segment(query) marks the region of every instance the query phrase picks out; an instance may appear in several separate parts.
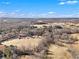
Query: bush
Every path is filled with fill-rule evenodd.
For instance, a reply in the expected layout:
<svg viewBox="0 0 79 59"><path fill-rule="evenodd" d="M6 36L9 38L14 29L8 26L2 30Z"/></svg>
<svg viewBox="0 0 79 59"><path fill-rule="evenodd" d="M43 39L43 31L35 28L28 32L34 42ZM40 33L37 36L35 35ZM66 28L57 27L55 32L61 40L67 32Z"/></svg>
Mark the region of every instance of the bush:
<svg viewBox="0 0 79 59"><path fill-rule="evenodd" d="M7 58L5 59L12 59L12 55L11 48L10 47L6 47L3 52L4 56L5 57Z"/></svg>

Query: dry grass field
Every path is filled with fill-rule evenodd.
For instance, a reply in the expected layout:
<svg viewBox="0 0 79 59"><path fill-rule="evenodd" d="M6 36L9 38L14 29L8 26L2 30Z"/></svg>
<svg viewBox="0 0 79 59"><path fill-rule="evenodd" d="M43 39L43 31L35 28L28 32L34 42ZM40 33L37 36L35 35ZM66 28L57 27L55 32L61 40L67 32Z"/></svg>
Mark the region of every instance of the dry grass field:
<svg viewBox="0 0 79 59"><path fill-rule="evenodd" d="M23 27L25 28L20 28L19 27L18 32L17 34L15 30L15 32L17 36L17 38L6 40L0 43L3 45L8 46L8 47L12 45L13 46L17 47L18 49L22 51L27 52L29 50L31 50L35 53L39 55L41 54L42 56L43 57L45 56L45 58L42 58L38 57L35 55L25 55L27 54L18 57L18 59L76 59L76 55L77 57L79 54L79 30L78 28L79 24L71 23L58 23L60 24L56 23L51 23L47 24L43 24L45 25L39 24L41 25L37 24L36 26L38 27L33 28L35 27L29 28L27 28ZM18 35L21 34L22 34L21 38L19 40ZM30 34L30 35L27 33L28 31ZM34 49L36 49L37 48L36 52ZM25 50L27 50L27 51L23 51ZM26 35L23 35L24 34ZM37 36L34 36L35 35Z"/></svg>
<svg viewBox="0 0 79 59"><path fill-rule="evenodd" d="M75 50L77 52L79 52L79 41L78 41L73 44L64 44L67 46L62 47L57 45L51 44L48 49L48 51L49 51L47 56L51 58L52 59L74 59L73 56L69 51L68 53L68 49L71 48ZM24 49L23 47L25 47L25 49L34 49L36 47L37 47L42 40L42 37L38 37L32 38L29 37L27 38L28 37L21 39L16 39L4 42L2 42L3 45L10 46L11 45L16 46L20 49L22 49L23 48ZM28 56L22 56L17 58L20 59L41 59L39 57L31 56L33 55L30 56L26 55ZM78 39L79 38L78 34L73 34L71 35L74 39Z"/></svg>
<svg viewBox="0 0 79 59"><path fill-rule="evenodd" d="M30 49L31 50L37 47L42 40L42 38L40 37L31 38L29 37L25 37L27 38L19 39L10 40L8 41L2 42L2 44L8 46L12 45L18 47L18 49L27 49L25 50Z"/></svg>
<svg viewBox="0 0 79 59"><path fill-rule="evenodd" d="M52 53L47 55L50 57L52 58L50 59L73 59L73 57L67 50L69 49L66 47L62 47L55 45L50 45L48 51L49 49L49 53Z"/></svg>

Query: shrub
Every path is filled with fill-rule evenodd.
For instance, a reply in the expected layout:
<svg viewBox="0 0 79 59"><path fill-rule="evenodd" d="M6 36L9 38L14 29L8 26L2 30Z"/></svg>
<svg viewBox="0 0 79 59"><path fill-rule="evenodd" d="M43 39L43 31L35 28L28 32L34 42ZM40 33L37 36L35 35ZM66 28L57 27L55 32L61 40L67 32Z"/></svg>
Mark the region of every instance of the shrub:
<svg viewBox="0 0 79 59"><path fill-rule="evenodd" d="M4 56L5 57L7 58L5 59L12 59L12 55L11 48L10 47L6 47L3 52Z"/></svg>

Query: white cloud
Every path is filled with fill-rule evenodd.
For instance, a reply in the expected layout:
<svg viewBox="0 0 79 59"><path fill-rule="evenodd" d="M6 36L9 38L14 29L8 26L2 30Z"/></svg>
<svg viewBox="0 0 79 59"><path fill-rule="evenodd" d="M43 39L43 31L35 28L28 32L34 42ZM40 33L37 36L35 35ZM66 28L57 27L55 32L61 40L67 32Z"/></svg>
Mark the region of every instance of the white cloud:
<svg viewBox="0 0 79 59"><path fill-rule="evenodd" d="M73 14L59 14L55 12L50 12L37 14L31 13L22 13L10 12L11 13L4 12L0 12L0 17L8 17L21 18L51 18L55 17L53 18L64 17L79 17L79 13Z"/></svg>
<svg viewBox="0 0 79 59"><path fill-rule="evenodd" d="M2 2L2 4L9 5L11 3L7 1L8 2Z"/></svg>
<svg viewBox="0 0 79 59"><path fill-rule="evenodd" d="M48 12L48 14L54 14L56 12L50 12L52 11Z"/></svg>
<svg viewBox="0 0 79 59"><path fill-rule="evenodd" d="M0 15L1 14L5 12L0 11Z"/></svg>
<svg viewBox="0 0 79 59"><path fill-rule="evenodd" d="M17 12L20 12L22 10L19 9L17 9L13 11Z"/></svg>
<svg viewBox="0 0 79 59"><path fill-rule="evenodd" d="M77 4L79 1L77 0L69 0L65 1L61 1L59 4L60 5L71 4Z"/></svg>
<svg viewBox="0 0 79 59"><path fill-rule="evenodd" d="M79 2L76 0L72 0L74 1L68 1L65 3L70 4L75 4Z"/></svg>
<svg viewBox="0 0 79 59"><path fill-rule="evenodd" d="M0 11L0 17L3 17L7 15L7 13Z"/></svg>
<svg viewBox="0 0 79 59"><path fill-rule="evenodd" d="M63 5L65 4L65 2L61 2L58 4Z"/></svg>

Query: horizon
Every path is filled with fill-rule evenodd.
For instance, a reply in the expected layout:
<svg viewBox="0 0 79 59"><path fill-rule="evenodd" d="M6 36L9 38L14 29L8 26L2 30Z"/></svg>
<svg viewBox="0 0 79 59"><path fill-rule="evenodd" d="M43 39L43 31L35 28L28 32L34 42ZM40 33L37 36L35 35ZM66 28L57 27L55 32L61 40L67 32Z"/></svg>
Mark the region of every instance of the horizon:
<svg viewBox="0 0 79 59"><path fill-rule="evenodd" d="M78 7L79 3L79 0L14 0L16 1L12 0L0 0L0 17L16 18L79 18L79 12L78 14L79 10L79 5Z"/></svg>

